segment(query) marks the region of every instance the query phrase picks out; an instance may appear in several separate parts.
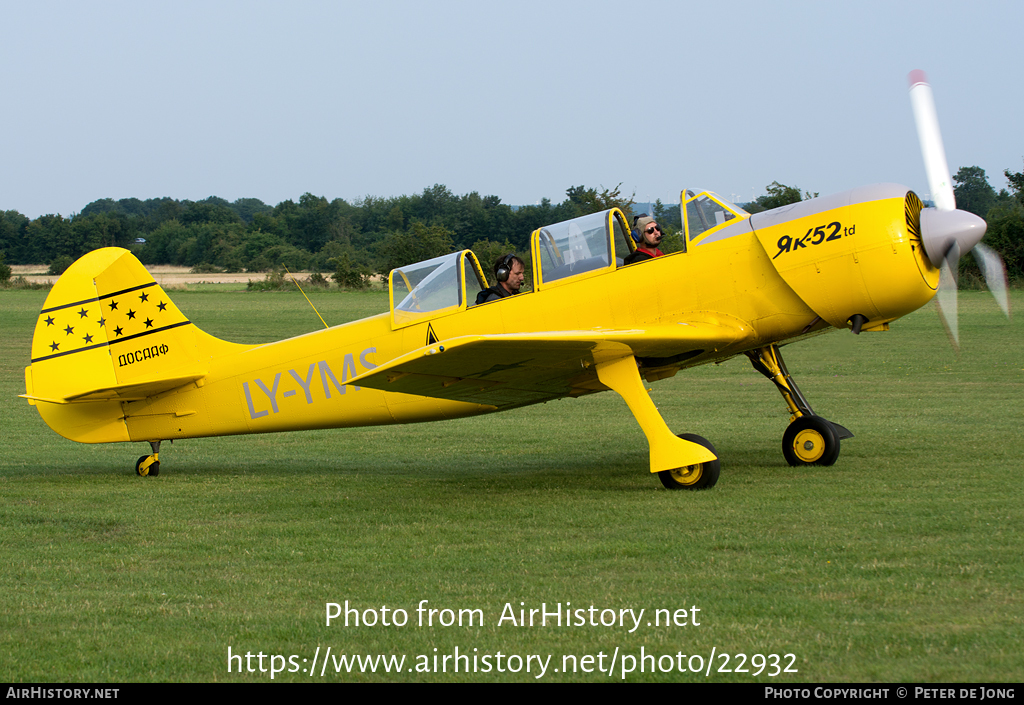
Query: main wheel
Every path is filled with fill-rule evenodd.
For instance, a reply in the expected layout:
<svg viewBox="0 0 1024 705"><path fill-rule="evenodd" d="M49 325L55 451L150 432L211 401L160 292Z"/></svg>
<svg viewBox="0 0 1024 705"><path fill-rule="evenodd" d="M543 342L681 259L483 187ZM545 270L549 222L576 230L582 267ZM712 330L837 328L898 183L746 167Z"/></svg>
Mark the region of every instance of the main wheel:
<svg viewBox="0 0 1024 705"><path fill-rule="evenodd" d="M840 451L840 441L834 428L827 420L816 416L802 416L788 426L783 436L783 453L790 466L803 466L810 465L831 466L836 462Z"/></svg>
<svg viewBox="0 0 1024 705"><path fill-rule="evenodd" d="M144 455L137 460L136 467L136 473L140 476L149 476L154 477L159 475L159 461L153 463L146 469L142 469L142 463L150 457L149 455Z"/></svg>
<svg viewBox="0 0 1024 705"><path fill-rule="evenodd" d="M717 458L712 461L659 472L658 476L665 488L672 490L677 490L681 489L694 490L706 489L712 487L717 483L720 473L720 462ZM678 434L678 438L699 444L717 455L715 448L707 439L694 434Z"/></svg>

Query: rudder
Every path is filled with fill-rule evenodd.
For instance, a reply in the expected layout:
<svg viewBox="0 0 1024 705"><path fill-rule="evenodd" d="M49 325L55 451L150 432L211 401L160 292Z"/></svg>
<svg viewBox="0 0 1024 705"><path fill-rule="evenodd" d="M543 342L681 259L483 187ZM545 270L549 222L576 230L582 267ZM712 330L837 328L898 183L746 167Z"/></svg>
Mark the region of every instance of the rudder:
<svg viewBox="0 0 1024 705"><path fill-rule="evenodd" d="M174 304L141 263L129 251L119 248L105 248L93 251L76 261L57 281L46 300L36 325L32 345L31 366L26 369L26 396L53 430L68 438L83 442L129 441L120 402L139 399L187 384L205 375L200 362L196 329Z"/></svg>

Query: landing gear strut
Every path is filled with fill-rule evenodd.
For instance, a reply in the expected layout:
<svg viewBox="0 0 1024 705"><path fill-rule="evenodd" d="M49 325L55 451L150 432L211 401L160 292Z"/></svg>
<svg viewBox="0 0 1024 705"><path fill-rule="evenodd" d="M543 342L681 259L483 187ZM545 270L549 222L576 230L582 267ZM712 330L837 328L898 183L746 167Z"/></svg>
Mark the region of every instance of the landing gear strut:
<svg viewBox="0 0 1024 705"><path fill-rule="evenodd" d="M779 390L791 412L790 424L783 435L783 453L790 466L813 465L832 466L840 454L840 440L854 437L848 429L815 414L787 370L777 345L772 344L766 347L745 352L754 368L774 383Z"/></svg>
<svg viewBox="0 0 1024 705"><path fill-rule="evenodd" d="M147 476L154 477L159 475L159 464L158 454L161 441L150 441L153 454L141 456L138 460L135 467L136 473L140 476Z"/></svg>
<svg viewBox="0 0 1024 705"><path fill-rule="evenodd" d="M713 447L706 439L689 434L673 435L652 401L639 375L636 359L631 354L598 362L595 367L600 382L621 395L626 402L648 440L650 451L650 472L658 474L663 485L669 489L702 489L712 487L719 479L720 463Z"/></svg>

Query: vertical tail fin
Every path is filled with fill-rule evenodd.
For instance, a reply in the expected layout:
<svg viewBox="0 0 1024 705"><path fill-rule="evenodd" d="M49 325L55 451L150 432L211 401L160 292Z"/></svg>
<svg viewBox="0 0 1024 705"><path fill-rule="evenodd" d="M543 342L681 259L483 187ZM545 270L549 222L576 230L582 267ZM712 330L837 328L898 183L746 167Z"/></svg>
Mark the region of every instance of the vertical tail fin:
<svg viewBox="0 0 1024 705"><path fill-rule="evenodd" d="M142 398L187 384L203 376L196 330L137 259L125 249L104 247L79 258L59 279L48 296L39 317L32 342L31 365L26 371L26 396L53 430L71 439L86 442L129 440L120 403Z"/></svg>

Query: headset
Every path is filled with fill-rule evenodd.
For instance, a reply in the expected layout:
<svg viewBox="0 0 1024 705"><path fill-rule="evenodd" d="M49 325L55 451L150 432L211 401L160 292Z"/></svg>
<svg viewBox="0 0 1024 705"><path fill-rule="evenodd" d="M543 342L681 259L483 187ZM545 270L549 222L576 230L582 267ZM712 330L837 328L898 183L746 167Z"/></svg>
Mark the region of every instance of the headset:
<svg viewBox="0 0 1024 705"><path fill-rule="evenodd" d="M643 240L642 234L637 227L637 223L640 218L649 217L647 213L642 213L635 216L633 219L631 231L631 235L635 243L640 244Z"/></svg>
<svg viewBox="0 0 1024 705"><path fill-rule="evenodd" d="M513 253L509 253L502 257L498 262L495 271L497 282L505 282L508 280L516 255Z"/></svg>

